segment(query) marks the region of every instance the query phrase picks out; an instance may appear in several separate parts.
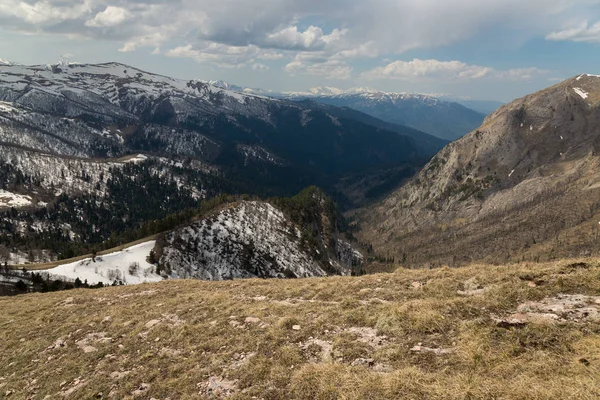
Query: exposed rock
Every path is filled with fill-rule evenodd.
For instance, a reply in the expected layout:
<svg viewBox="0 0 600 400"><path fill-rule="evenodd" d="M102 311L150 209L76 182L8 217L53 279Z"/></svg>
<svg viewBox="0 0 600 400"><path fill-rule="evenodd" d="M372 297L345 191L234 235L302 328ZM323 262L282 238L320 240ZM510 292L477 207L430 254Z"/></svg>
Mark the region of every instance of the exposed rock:
<svg viewBox="0 0 600 400"><path fill-rule="evenodd" d="M420 353L431 353L437 355L441 355L450 354L454 351L453 349L439 348L433 348L427 347L420 345L418 345L411 348L410 351Z"/></svg>
<svg viewBox="0 0 600 400"><path fill-rule="evenodd" d="M547 298L539 302L528 302L520 305L517 310L527 318L540 318L550 320L573 321L600 321L600 296L572 295L561 294L555 297Z"/></svg>
<svg viewBox="0 0 600 400"><path fill-rule="evenodd" d="M347 332L353 333L358 336L357 340L370 346L374 348L378 348L384 346L388 341L388 336L379 336L376 329L371 328L367 327L352 327L348 329L347 328Z"/></svg>
<svg viewBox="0 0 600 400"><path fill-rule="evenodd" d="M159 324L162 321L159 319L155 319L148 321L145 325L145 327L146 329L150 329Z"/></svg>
<svg viewBox="0 0 600 400"><path fill-rule="evenodd" d="M57 339L54 343L45 349L45 351L50 351L58 349L67 347L67 343L65 340L61 339Z"/></svg>
<svg viewBox="0 0 600 400"><path fill-rule="evenodd" d="M209 378L206 382L198 384L198 388L201 390L199 394L206 396L223 397L227 397L231 395L237 391L237 381L227 380L221 377L214 376Z"/></svg>
<svg viewBox="0 0 600 400"><path fill-rule="evenodd" d="M102 332L98 333L90 333L84 338L76 342L76 345L85 353L91 353L99 350L95 347L90 344L100 343L101 344L108 343L112 342L112 338L106 337L106 333Z"/></svg>
<svg viewBox="0 0 600 400"><path fill-rule="evenodd" d="M368 359L364 358L357 358L350 364L353 366L360 366L371 367L375 365L375 360L371 358Z"/></svg>
<svg viewBox="0 0 600 400"><path fill-rule="evenodd" d="M132 392L132 396L134 397L138 397L144 395L146 391L150 388L150 385L146 383L142 383L136 390Z"/></svg>
<svg viewBox="0 0 600 400"><path fill-rule="evenodd" d="M305 352L310 352L315 347L319 347L319 352L315 354L308 354L309 360L313 363L323 362L324 363L333 361L332 360L333 345L331 342L319 339L311 338L305 342L300 344L300 348Z"/></svg>

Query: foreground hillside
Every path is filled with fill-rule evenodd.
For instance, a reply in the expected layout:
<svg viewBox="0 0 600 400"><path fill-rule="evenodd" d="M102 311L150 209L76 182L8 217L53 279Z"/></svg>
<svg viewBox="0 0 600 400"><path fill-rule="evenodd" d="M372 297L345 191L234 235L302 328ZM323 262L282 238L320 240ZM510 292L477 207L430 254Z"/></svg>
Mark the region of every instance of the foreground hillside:
<svg viewBox="0 0 600 400"><path fill-rule="evenodd" d="M8 399L83 398L130 399L262 398L267 399L417 399L480 398L515 399L600 398L600 261L579 260L537 265L530 264L496 267L482 265L460 269L400 270L394 273L357 277L320 278L300 280L246 280L222 282L172 281L137 286L26 295L0 301L0 395Z"/></svg>

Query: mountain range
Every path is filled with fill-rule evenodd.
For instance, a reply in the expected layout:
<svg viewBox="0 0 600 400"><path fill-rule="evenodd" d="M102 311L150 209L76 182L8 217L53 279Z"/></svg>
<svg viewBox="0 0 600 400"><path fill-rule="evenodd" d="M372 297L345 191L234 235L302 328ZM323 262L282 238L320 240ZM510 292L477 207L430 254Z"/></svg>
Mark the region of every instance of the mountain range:
<svg viewBox="0 0 600 400"><path fill-rule="evenodd" d="M408 127L388 123L348 108L339 108L314 102L278 99L226 89L204 82L179 80L146 72L126 65L111 63L92 65L60 63L55 65L26 66L7 63L0 67L0 252L5 262L16 263L63 259L139 239L162 228L176 228L221 194L257 196L261 198L294 195L307 186L319 185L345 207L372 201L407 179L446 143L442 140ZM323 230L304 219L296 224L308 230L308 237ZM334 261L338 263L337 244L325 239ZM312 238L309 247L316 250L318 241Z"/></svg>
<svg viewBox="0 0 600 400"><path fill-rule="evenodd" d="M503 103L488 101L480 101L463 99L456 100L446 95L435 95L411 93L391 93L362 87L345 90L326 86L314 87L305 92L285 92L281 93L234 85L221 81L209 81L210 84L229 90L234 90L245 93L295 100L309 99L319 103L351 108L387 122L411 127L420 131L426 132L446 141L456 140L480 125L486 115L498 108Z"/></svg>
<svg viewBox="0 0 600 400"><path fill-rule="evenodd" d="M597 175L599 77L584 74L501 107L468 134L451 143L407 126L388 122L346 106L327 104L331 99L350 98L406 104L413 101L439 109L452 104L423 95L393 95L361 89L347 94L332 88L314 89L314 99L288 93L288 98L276 98L221 82L184 81L149 73L123 64L24 66L7 63L0 67L0 256L6 263L49 262L106 250L155 235L154 262L166 276L204 278L297 276L358 273L371 261L398 262L408 266L466 264L474 261L501 262L594 254L600 205L595 196L600 179ZM313 184L322 187L303 194L292 197ZM289 257L299 260L294 270L284 260Z"/></svg>

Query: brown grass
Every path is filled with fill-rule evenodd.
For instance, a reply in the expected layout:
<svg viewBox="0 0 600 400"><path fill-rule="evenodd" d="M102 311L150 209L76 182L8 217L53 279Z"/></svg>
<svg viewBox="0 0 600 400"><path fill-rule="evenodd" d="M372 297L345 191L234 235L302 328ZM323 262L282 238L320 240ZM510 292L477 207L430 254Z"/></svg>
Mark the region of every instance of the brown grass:
<svg viewBox="0 0 600 400"><path fill-rule="evenodd" d="M457 269L419 270L399 270L390 274L298 280L247 280L224 282L172 281L156 284L20 296L0 299L0 398L15 399L73 398L80 399L103 398L178 399L219 398L229 394L232 399L551 399L565 398L600 399L600 327L597 321L530 323L519 329L498 327L490 315L508 316L524 301L535 301L561 293L600 295L600 262L587 260L585 266L572 266L572 261L541 264L524 264L501 267L482 265ZM488 289L482 294L464 297L456 293L474 282ZM452 350L447 355L410 351L419 344L427 348ZM319 343L330 344L330 357L325 361ZM49 348L59 340L66 342L66 347ZM97 351L84 353L82 346L93 346ZM373 332L374 339L361 332Z"/></svg>

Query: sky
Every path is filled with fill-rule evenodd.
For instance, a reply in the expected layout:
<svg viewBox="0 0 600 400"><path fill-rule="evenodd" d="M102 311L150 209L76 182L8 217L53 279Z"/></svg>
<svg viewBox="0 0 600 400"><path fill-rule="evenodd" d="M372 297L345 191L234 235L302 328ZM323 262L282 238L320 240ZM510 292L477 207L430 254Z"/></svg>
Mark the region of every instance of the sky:
<svg viewBox="0 0 600 400"><path fill-rule="evenodd" d="M57 62L64 55L74 62L92 63L118 61L149 71L183 79L224 80L237 85L276 91L305 91L314 86L329 86L344 89L364 87L393 92L435 93L482 100L507 101L544 88L581 73L600 73L600 0L115 0L0 0L0 58L25 64L45 64Z"/></svg>

